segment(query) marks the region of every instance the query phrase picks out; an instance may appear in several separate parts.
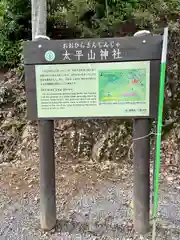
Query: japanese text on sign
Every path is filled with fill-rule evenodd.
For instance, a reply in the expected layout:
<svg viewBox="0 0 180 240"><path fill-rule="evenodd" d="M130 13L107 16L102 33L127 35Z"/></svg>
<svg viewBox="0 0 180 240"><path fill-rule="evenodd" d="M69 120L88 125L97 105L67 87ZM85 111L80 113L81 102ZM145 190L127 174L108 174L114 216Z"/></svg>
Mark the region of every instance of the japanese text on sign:
<svg viewBox="0 0 180 240"><path fill-rule="evenodd" d="M87 61L95 61L98 57L100 60L101 61L106 61L109 59L113 59L113 61L117 61L122 58L122 54L120 50L121 49L115 49L109 50L105 49L101 49L98 51L93 51L92 49L84 51L82 50L68 50L66 49L60 53L58 57L63 61L70 61L72 60L77 62L81 62L82 59L87 59ZM45 59L48 61L53 61L55 58L55 53L52 51L47 51L45 54Z"/></svg>
<svg viewBox="0 0 180 240"><path fill-rule="evenodd" d="M88 49L101 48L99 49L104 48L119 48L121 46L120 42L112 40L110 41L104 41L100 40L102 41L91 41L83 42L85 41L75 42L77 41L63 43L62 47L65 49L73 49L71 48L75 49L79 48L83 49L86 48Z"/></svg>
<svg viewBox="0 0 180 240"><path fill-rule="evenodd" d="M96 60L103 62L113 61L117 61L123 58L124 52L120 49L121 45L119 41L111 40L107 41L103 40L95 41L86 40L84 41L70 41L70 40L66 42L60 42L59 45L59 51L54 52L51 50L47 50L45 53L45 58L47 61L51 61L55 60L56 56L54 55L57 55L57 57L60 61L65 62L83 62L85 61L96 62Z"/></svg>

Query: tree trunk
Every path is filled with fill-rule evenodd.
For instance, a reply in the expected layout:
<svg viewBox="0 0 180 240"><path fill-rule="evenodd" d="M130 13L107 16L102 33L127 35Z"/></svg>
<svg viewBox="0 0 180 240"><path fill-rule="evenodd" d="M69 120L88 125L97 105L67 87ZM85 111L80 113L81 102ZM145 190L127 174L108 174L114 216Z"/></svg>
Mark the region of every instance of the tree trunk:
<svg viewBox="0 0 180 240"><path fill-rule="evenodd" d="M47 1L45 0L31 0L32 12L31 17L32 15L32 39L34 40L36 35L46 35L46 29L47 25L46 21L47 17Z"/></svg>

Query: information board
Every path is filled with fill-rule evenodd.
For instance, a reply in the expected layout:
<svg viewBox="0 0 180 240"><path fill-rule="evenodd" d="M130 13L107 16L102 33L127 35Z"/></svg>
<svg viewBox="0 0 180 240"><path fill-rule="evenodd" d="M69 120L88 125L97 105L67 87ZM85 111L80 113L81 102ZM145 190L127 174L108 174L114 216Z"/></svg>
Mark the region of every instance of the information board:
<svg viewBox="0 0 180 240"><path fill-rule="evenodd" d="M91 117L111 117L115 116L119 117L140 116L149 116L150 106L150 61L143 61L139 62L127 62L99 63L64 64L35 65L36 83L37 109L38 118Z"/></svg>
<svg viewBox="0 0 180 240"><path fill-rule="evenodd" d="M24 42L23 51L24 55L27 104L27 116L29 120L45 119L49 120L67 118L106 118L111 117L136 119L134 118L157 118L159 89L160 63L162 48L162 35L153 36L148 35L139 37L77 39L55 40L48 40L38 39L38 41L28 41Z"/></svg>

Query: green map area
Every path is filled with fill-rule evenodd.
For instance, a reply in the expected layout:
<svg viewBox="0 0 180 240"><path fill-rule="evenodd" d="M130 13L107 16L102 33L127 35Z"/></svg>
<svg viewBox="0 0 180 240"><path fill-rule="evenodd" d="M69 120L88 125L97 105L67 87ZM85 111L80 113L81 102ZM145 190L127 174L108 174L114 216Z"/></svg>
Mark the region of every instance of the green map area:
<svg viewBox="0 0 180 240"><path fill-rule="evenodd" d="M116 101L120 101L124 102L128 101L137 101L144 102L146 99L146 78L146 69L144 68L142 69L126 69L116 70L118 69L112 70L100 70L99 73L99 102Z"/></svg>

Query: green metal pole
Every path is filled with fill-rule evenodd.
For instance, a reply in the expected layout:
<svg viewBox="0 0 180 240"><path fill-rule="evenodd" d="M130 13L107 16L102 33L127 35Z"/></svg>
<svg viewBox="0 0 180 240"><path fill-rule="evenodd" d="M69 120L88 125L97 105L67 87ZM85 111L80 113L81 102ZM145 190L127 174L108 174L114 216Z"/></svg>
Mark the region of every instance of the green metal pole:
<svg viewBox="0 0 180 240"><path fill-rule="evenodd" d="M164 94L165 79L166 69L166 59L167 55L168 35L168 28L167 26L164 30L163 43L162 52L161 63L160 82L159 98L158 113L157 133L156 144L156 153L155 172L154 191L154 195L153 214L153 218L155 219L157 217L158 203L159 179L160 164L161 150L160 152L161 144L162 122L163 118L163 114ZM151 239L155 239L156 231L156 221L154 221L153 228L153 238Z"/></svg>

